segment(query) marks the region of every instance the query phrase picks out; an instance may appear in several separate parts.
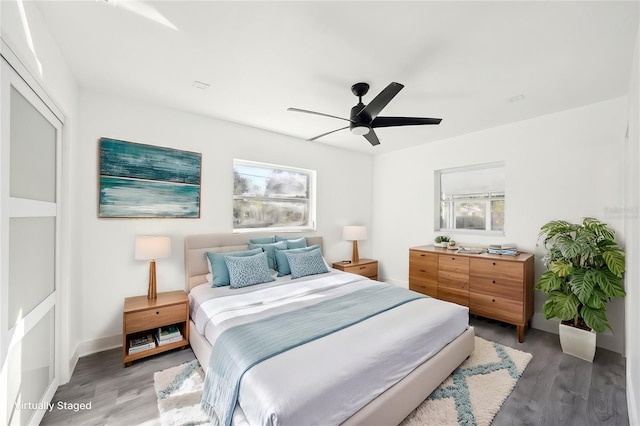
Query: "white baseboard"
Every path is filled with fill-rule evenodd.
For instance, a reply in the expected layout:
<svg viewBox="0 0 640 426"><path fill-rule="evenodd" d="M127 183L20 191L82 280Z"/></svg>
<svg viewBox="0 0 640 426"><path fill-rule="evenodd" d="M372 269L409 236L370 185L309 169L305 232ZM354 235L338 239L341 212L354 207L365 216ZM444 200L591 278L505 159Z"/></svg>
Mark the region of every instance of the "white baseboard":
<svg viewBox="0 0 640 426"><path fill-rule="evenodd" d="M79 349L80 345L77 345L71 356L69 360L68 373L68 377L62 377L61 380L61 385L67 384L70 380L80 357L79 353Z"/></svg>
<svg viewBox="0 0 640 426"><path fill-rule="evenodd" d="M532 328L551 333L558 334L558 325L560 321L556 318L547 320L543 313L534 313L531 323ZM618 353L622 355L622 349L619 341L615 339L613 333L608 329L604 332L598 334L596 346L605 349Z"/></svg>
<svg viewBox="0 0 640 426"><path fill-rule="evenodd" d="M81 357L122 346L122 335L117 335L99 338L86 341L80 343L76 352L78 357Z"/></svg>
<svg viewBox="0 0 640 426"><path fill-rule="evenodd" d="M627 400L629 421L629 425L640 425L640 406L638 406L638 400L639 396L634 388L634 381L630 374L630 370L628 365L627 367L626 387L627 391Z"/></svg>
<svg viewBox="0 0 640 426"><path fill-rule="evenodd" d="M560 321L557 319L553 319L547 320L543 313L534 313L532 318L531 323L532 328L543 331L555 334L558 334L559 325Z"/></svg>
<svg viewBox="0 0 640 426"><path fill-rule="evenodd" d="M60 385L68 384L74 372L80 357L122 346L122 335L116 335L112 336L89 340L78 344L72 354L69 360L68 373L68 377L60 377Z"/></svg>

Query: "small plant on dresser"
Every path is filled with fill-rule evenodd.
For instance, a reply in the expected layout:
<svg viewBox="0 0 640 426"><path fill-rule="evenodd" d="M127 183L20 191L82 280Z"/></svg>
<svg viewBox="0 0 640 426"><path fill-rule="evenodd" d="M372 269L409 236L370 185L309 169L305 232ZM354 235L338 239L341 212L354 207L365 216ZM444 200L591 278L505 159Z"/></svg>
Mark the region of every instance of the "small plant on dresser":
<svg viewBox="0 0 640 426"><path fill-rule="evenodd" d="M443 236L439 235L440 236L436 236L434 240L435 244L433 245L437 246L442 247L447 247L450 240L451 239L447 236Z"/></svg>

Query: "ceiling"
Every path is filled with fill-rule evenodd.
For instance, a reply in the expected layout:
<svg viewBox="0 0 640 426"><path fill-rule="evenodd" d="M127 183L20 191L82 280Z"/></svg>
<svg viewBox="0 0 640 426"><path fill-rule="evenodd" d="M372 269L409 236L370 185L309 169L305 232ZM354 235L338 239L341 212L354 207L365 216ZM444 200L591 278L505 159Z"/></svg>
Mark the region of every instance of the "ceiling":
<svg viewBox="0 0 640 426"><path fill-rule="evenodd" d="M320 2L230 1L50 1L38 1L37 6L81 87L213 117L300 138L300 144L323 143L371 154L387 152L626 95L638 25L638 1L591 1L469 1L330 1ZM382 145L373 147L363 138L344 130L312 142L304 140L348 124L337 119L286 111L290 106L347 118L357 99L349 90L355 82L368 82L372 88L362 101L366 104L393 80L406 86L380 114L443 118L441 125L376 129ZM194 80L207 84L205 89L194 87Z"/></svg>

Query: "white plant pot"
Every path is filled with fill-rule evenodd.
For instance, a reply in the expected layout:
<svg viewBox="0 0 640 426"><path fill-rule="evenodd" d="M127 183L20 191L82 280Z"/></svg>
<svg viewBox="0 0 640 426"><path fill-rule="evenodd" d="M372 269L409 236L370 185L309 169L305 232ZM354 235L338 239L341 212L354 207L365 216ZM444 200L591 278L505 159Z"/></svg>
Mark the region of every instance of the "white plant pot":
<svg viewBox="0 0 640 426"><path fill-rule="evenodd" d="M560 341L563 352L577 357L590 362L593 362L596 348L596 334L593 330L588 331L559 323L559 333Z"/></svg>

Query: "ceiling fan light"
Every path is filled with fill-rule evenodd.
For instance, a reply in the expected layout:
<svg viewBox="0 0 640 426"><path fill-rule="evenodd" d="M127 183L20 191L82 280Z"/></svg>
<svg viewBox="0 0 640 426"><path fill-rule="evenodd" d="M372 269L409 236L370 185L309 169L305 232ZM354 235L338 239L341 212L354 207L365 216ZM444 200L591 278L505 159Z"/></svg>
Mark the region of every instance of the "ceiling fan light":
<svg viewBox="0 0 640 426"><path fill-rule="evenodd" d="M370 128L366 126L356 126L352 128L351 129L352 134L356 135L361 136L368 134L370 130Z"/></svg>

